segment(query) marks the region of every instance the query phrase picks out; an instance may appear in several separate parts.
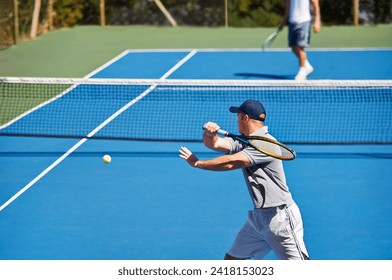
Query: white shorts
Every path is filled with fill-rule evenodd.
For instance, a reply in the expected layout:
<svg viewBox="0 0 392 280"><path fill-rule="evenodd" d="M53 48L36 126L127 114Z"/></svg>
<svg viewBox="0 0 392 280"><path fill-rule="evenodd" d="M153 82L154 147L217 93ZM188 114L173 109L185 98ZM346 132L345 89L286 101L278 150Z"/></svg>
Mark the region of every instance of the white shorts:
<svg viewBox="0 0 392 280"><path fill-rule="evenodd" d="M251 259L249 258L262 259L272 250L276 255L278 259L285 260L294 260L309 259L303 238L303 227L301 214L297 205L294 203L289 206L283 206L264 209L255 209L249 212L247 221L239 232L228 254L236 258Z"/></svg>

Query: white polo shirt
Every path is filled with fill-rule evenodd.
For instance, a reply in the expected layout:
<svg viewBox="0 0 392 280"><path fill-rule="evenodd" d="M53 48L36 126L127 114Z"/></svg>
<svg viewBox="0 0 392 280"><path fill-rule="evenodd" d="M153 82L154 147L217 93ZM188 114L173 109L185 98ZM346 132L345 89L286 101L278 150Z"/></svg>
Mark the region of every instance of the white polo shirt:
<svg viewBox="0 0 392 280"><path fill-rule="evenodd" d="M266 208L284 205L291 205L293 201L292 196L287 185L282 161L265 155L254 149L231 138L227 138L231 145L231 149L230 154L241 152L245 154L253 165L242 169L249 193L253 201L255 208ZM266 125L251 135L255 135L274 138L268 134L268 127Z"/></svg>

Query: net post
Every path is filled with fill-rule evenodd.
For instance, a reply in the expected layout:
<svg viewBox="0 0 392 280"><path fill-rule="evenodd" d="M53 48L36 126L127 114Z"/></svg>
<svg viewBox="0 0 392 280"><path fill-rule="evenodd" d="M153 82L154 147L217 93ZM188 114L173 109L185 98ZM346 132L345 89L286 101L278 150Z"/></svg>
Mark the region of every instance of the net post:
<svg viewBox="0 0 392 280"><path fill-rule="evenodd" d="M15 45L19 43L19 15L18 4L18 0L13 0L13 18L14 22L13 27L13 40Z"/></svg>
<svg viewBox="0 0 392 280"><path fill-rule="evenodd" d="M228 0L224 0L224 2L225 8L224 6L225 12L225 26L227 29L228 25Z"/></svg>
<svg viewBox="0 0 392 280"><path fill-rule="evenodd" d="M100 0L100 26L104 26L106 25L105 10L105 0Z"/></svg>
<svg viewBox="0 0 392 280"><path fill-rule="evenodd" d="M353 0L353 17L354 25L357 26L359 25L359 20L358 16L359 10L359 0Z"/></svg>
<svg viewBox="0 0 392 280"><path fill-rule="evenodd" d="M47 15L48 21L48 25L49 31L52 31L53 29L53 1L55 0L48 0Z"/></svg>
<svg viewBox="0 0 392 280"><path fill-rule="evenodd" d="M39 17L41 5L41 0L35 0L34 8L32 18L31 30L30 35L31 38L34 39L36 38L39 21Z"/></svg>

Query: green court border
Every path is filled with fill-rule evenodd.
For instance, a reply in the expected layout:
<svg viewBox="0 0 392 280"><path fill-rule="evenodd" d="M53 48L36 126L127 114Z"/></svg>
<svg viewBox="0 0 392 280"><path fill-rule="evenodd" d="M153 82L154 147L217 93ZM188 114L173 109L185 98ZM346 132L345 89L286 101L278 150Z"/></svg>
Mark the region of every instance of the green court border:
<svg viewBox="0 0 392 280"><path fill-rule="evenodd" d="M0 51L0 76L7 77L83 77L125 50L132 49L207 48L260 48L262 42L275 28L266 28L182 27L130 26L76 26L78 27L60 29L39 36L34 40L24 41L19 44ZM312 34L311 41L311 48L392 48L392 25L379 25L377 26L324 26L319 34ZM272 48L287 48L287 28L285 28L274 42Z"/></svg>

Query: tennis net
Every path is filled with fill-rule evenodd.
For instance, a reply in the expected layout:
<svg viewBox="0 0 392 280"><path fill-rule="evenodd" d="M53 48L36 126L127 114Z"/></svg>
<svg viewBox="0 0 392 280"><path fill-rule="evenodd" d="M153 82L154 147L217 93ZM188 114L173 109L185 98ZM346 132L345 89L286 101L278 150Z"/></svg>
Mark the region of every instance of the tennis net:
<svg viewBox="0 0 392 280"><path fill-rule="evenodd" d="M227 111L230 106L238 106L248 98L260 100L266 108L267 113L266 124L269 128L270 133L283 142L305 144L355 144L392 143L392 81L308 81L299 83L294 81L216 80L158 80L106 79L38 78L0 78L0 136L26 136L113 139L164 141L201 141L201 126L208 121L217 122L223 129L237 133L236 116Z"/></svg>

